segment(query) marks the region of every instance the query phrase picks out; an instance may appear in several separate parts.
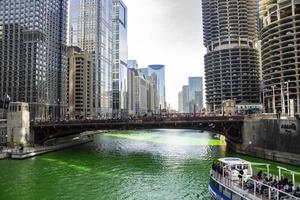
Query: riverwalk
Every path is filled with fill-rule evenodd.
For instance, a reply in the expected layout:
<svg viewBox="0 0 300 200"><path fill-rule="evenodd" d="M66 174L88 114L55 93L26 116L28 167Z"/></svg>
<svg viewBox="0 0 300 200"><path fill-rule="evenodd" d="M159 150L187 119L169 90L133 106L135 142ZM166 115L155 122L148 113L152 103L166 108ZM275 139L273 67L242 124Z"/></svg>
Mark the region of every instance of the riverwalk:
<svg viewBox="0 0 300 200"><path fill-rule="evenodd" d="M67 143L49 146L43 147L44 146L36 147L25 148L22 150L14 150L10 153L9 157L13 159L18 159L20 160L36 156L51 152L56 151L83 144L88 143L93 141L93 138L91 137L86 137L84 138L72 141L67 142Z"/></svg>
<svg viewBox="0 0 300 200"><path fill-rule="evenodd" d="M10 156L6 153L1 153L0 151L0 160L8 158Z"/></svg>

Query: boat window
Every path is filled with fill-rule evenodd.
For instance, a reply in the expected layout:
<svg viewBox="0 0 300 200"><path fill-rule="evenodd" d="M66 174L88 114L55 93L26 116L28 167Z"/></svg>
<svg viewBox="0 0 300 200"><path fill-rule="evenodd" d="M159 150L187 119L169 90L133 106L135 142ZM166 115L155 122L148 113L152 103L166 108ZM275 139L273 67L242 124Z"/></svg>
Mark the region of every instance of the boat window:
<svg viewBox="0 0 300 200"><path fill-rule="evenodd" d="M232 196L232 200L240 200L242 198L238 195L233 193Z"/></svg>
<svg viewBox="0 0 300 200"><path fill-rule="evenodd" d="M226 197L231 198L231 191L226 188L225 187L223 193Z"/></svg>

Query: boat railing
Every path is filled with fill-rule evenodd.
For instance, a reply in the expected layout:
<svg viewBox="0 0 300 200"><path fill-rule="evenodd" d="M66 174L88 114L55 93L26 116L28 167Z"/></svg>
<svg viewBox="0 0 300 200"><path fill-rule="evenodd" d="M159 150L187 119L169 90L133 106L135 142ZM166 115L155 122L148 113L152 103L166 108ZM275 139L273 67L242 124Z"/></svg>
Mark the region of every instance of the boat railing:
<svg viewBox="0 0 300 200"><path fill-rule="evenodd" d="M240 180L232 180L228 175L224 174L221 173L217 171L211 170L211 175L213 179L234 192L240 195L244 198L246 199L257 200L268 200L266 199L275 200L300 200L300 198L293 195L293 193L289 193L285 191L279 189L257 180L243 176L240 176Z"/></svg>

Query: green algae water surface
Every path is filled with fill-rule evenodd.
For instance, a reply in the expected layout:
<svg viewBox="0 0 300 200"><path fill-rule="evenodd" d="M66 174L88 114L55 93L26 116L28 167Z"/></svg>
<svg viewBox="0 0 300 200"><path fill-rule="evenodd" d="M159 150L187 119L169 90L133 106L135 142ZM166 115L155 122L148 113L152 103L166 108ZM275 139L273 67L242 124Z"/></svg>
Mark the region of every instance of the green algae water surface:
<svg viewBox="0 0 300 200"><path fill-rule="evenodd" d="M211 199L208 193L207 186L209 178L209 172L212 162L227 155L223 141L213 138L213 134L191 130L146 130L144 131L129 131L115 132L96 136L94 142L67 150L61 151L22 161L6 160L0 161L0 199L6 200L25 199L23 200L58 199L67 200L71 199L98 200L121 200L125 199L140 200L154 200Z"/></svg>

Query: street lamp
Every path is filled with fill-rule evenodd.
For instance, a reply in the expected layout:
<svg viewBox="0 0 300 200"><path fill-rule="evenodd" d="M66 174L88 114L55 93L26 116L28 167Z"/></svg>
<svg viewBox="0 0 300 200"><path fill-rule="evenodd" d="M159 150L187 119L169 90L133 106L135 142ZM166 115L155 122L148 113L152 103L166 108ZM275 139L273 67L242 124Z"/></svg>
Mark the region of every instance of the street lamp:
<svg viewBox="0 0 300 200"><path fill-rule="evenodd" d="M290 83L289 79L287 82L284 83L287 85L287 100L288 112L288 116L290 116L290 103L289 90L289 81Z"/></svg>
<svg viewBox="0 0 300 200"><path fill-rule="evenodd" d="M273 113L276 114L276 108L275 95L275 89L276 85L272 85L274 86L271 86L273 91Z"/></svg>

